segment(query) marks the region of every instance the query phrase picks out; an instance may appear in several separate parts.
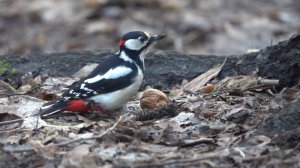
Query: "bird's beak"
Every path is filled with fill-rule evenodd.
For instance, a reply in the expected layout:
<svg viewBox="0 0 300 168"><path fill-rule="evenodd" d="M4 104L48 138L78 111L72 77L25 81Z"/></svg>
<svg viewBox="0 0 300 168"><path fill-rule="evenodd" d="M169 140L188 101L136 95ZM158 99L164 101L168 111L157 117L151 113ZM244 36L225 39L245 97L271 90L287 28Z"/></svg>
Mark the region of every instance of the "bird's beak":
<svg viewBox="0 0 300 168"><path fill-rule="evenodd" d="M166 35L152 35L150 38L150 42L152 42L160 40L166 37Z"/></svg>

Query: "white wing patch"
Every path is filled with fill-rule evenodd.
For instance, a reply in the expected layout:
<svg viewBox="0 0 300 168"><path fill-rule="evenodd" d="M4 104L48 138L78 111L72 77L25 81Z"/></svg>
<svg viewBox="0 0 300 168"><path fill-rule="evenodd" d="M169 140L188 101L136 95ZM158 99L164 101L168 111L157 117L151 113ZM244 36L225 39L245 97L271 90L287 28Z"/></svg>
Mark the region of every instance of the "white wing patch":
<svg viewBox="0 0 300 168"><path fill-rule="evenodd" d="M95 90L90 89L85 86L87 84L83 83L80 85L80 89L83 90L87 91L88 92L93 92ZM83 94L83 96L84 96L84 95Z"/></svg>
<svg viewBox="0 0 300 168"><path fill-rule="evenodd" d="M90 83L94 83L103 79L117 79L117 78L125 76L132 72L132 69L124 66L120 66L118 67L117 67L113 69L111 69L104 74L102 75L98 75L92 78L87 79L83 82Z"/></svg>

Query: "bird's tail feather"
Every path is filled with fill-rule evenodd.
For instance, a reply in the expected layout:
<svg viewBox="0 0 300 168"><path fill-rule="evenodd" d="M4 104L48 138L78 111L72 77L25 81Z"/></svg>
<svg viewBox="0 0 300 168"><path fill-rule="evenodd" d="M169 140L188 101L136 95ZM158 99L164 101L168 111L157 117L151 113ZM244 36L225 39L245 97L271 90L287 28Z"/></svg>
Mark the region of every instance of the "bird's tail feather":
<svg viewBox="0 0 300 168"><path fill-rule="evenodd" d="M51 102L48 104L50 105L46 104L46 105L42 107L42 111L39 114L41 118L46 117L54 114L64 110L68 105L68 101L62 100L57 100L59 101Z"/></svg>

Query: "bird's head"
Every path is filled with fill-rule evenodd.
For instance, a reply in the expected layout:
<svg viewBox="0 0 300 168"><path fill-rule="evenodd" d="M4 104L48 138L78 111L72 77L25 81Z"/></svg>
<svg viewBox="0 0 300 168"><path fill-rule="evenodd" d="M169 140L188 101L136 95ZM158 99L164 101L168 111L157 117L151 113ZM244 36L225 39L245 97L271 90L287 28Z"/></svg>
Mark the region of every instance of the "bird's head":
<svg viewBox="0 0 300 168"><path fill-rule="evenodd" d="M128 50L130 52L138 52L140 53L147 49L151 44L156 41L164 38L167 35L149 35L148 33L140 31L133 31L127 33L121 38L119 42L119 46L121 51L126 50L124 51Z"/></svg>

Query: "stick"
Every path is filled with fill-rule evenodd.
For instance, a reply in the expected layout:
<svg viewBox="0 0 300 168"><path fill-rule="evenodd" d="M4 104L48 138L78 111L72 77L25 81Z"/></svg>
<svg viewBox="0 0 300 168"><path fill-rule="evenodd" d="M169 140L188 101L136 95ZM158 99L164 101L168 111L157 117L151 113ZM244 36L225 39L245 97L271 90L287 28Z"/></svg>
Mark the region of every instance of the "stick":
<svg viewBox="0 0 300 168"><path fill-rule="evenodd" d="M182 148L189 147L201 144L212 144L216 141L212 138L199 138L201 139L190 141L192 142L188 142L179 146L179 148Z"/></svg>
<svg viewBox="0 0 300 168"><path fill-rule="evenodd" d="M160 167L168 165L170 167L176 167L176 165L181 165L181 167L187 167L187 165L188 165L203 161L204 160L212 158L220 158L228 156L230 153L228 149L226 149L222 151L212 152L204 153L198 156L198 158L194 158L178 159L178 158L174 160L173 159L171 160L161 161L157 163L143 164L137 166L141 167Z"/></svg>
<svg viewBox="0 0 300 168"><path fill-rule="evenodd" d="M20 118L20 119L11 120L5 121L0 122L0 126L12 124L17 123L23 122L23 119Z"/></svg>
<svg viewBox="0 0 300 168"><path fill-rule="evenodd" d="M277 79L263 79L259 80L259 83L262 84L274 86L279 85L279 80Z"/></svg>

